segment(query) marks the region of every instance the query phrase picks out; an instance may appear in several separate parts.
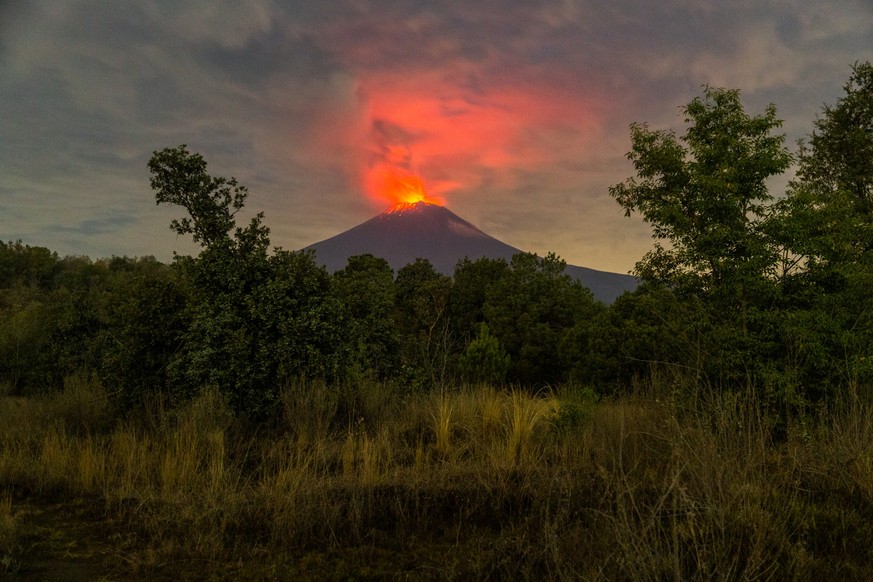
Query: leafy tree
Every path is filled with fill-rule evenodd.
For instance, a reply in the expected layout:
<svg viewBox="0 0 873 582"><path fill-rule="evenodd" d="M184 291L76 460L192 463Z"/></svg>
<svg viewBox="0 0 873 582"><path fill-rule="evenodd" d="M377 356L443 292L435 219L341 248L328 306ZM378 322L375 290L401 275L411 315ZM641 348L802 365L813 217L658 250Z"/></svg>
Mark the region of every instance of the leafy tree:
<svg viewBox="0 0 873 582"><path fill-rule="evenodd" d="M700 331L694 342L696 371L710 381L723 387L772 382L771 364L781 357L778 328L772 309L778 303L780 252L779 240L772 235L778 216L767 186L767 179L786 170L793 159L784 146L784 135L774 133L781 123L772 104L760 115L748 115L741 104L739 91L706 87L701 97L694 98L683 110L687 129L681 138L671 131L653 131L643 124L631 125L632 148L628 155L638 175L610 188L610 193L628 214L638 211L652 227L656 245L637 265L636 272L644 281L668 287L699 317L695 327Z"/></svg>
<svg viewBox="0 0 873 582"><path fill-rule="evenodd" d="M333 275L333 289L342 313L347 356L346 365L355 374L371 371L381 378L385 378L396 366L396 355L399 347L393 317L395 298L394 274L386 260L367 254L348 258L347 266Z"/></svg>
<svg viewBox="0 0 873 582"><path fill-rule="evenodd" d="M61 269L61 261L56 254L43 247L32 247L19 242L0 243L0 383L15 392L47 387L53 382L55 367L49 338L54 324L47 303L56 276Z"/></svg>
<svg viewBox="0 0 873 582"><path fill-rule="evenodd" d="M794 268L783 284L785 308L790 314L781 321L785 345L791 346L792 368L810 392L820 394L829 387L873 380L873 358L869 348L873 343L873 314L868 306L873 304L873 65L866 62L853 65L851 77L844 87L845 94L832 106L825 107L808 141L801 143L797 175L790 185L788 195L780 206L780 218L773 231L784 246Z"/></svg>
<svg viewBox="0 0 873 582"><path fill-rule="evenodd" d="M482 323L479 327L479 332L477 337L469 343L459 361L459 370L463 378L468 382L497 384L504 380L508 371L510 363L510 358L497 339L491 335L486 324Z"/></svg>
<svg viewBox="0 0 873 582"><path fill-rule="evenodd" d="M116 400L126 409L144 401L147 397L159 392L165 393L169 388L168 367L182 346L184 333L189 324L186 309L189 297L180 282L176 271L150 257L133 260L114 256L108 264L112 276L105 295L100 328L92 341L99 345L99 364L95 371L104 385L116 396Z"/></svg>
<svg viewBox="0 0 873 582"><path fill-rule="evenodd" d="M483 310L488 327L508 353L511 361L508 379L530 386L561 382L567 375L566 362L561 356L560 346L565 335L582 321L593 318L601 307L594 299L590 291L564 273L566 263L550 252L544 259L528 253L519 253L512 258L508 271L488 288L486 301Z"/></svg>
<svg viewBox="0 0 873 582"><path fill-rule="evenodd" d="M28 389L41 388L50 383L54 364L48 344L51 322L46 304L46 293L29 287L16 287L12 289L0 289L0 384L5 384L11 392L19 393Z"/></svg>
<svg viewBox="0 0 873 582"><path fill-rule="evenodd" d="M260 283L245 300L249 320L257 331L257 377L264 377L263 385L273 405L277 387L299 377L315 377L333 380L340 374L340 350L343 332L339 307L332 295L330 277L324 268L316 264L312 252L293 252L277 249L269 260L269 277Z"/></svg>
<svg viewBox="0 0 873 582"><path fill-rule="evenodd" d="M435 271L431 263L425 259L418 260L399 269L395 281L396 298L395 309L395 320L399 335L401 359L410 380L417 385L428 382L432 385L438 385L445 381L449 373L455 339L452 335L447 312L449 295L452 282L450 278Z"/></svg>
<svg viewBox="0 0 873 582"><path fill-rule="evenodd" d="M491 286L504 277L509 270L509 264L504 259L492 259L483 257L476 260L464 259L456 264L449 300L449 306L451 326L457 336L466 344L473 340L478 334L480 324L485 321L484 309Z"/></svg>
<svg viewBox="0 0 873 582"><path fill-rule="evenodd" d="M189 216L171 221L171 228L181 235L192 233L194 242L209 247L228 240L230 231L237 226L234 217L244 206L249 192L244 186L240 186L234 178L212 177L207 172L207 163L200 154L189 152L184 144L176 148L168 148L154 153L148 164L152 176L150 181L152 189L156 192L156 202L181 206L188 211ZM263 237L252 236L266 233L255 228L248 242L263 241ZM256 227L263 216L261 212L253 220L251 226ZM244 237L238 236L241 245Z"/></svg>
<svg viewBox="0 0 873 582"><path fill-rule="evenodd" d="M807 142L801 142L797 175L790 185L789 195L783 203L784 220L779 234L792 252L802 258L807 271L822 284L837 283L859 267L869 268L870 253L873 249L873 65L866 63L854 65L850 80L845 86L845 95L833 106L826 106L822 116L815 123L815 129Z"/></svg>
<svg viewBox="0 0 873 582"><path fill-rule="evenodd" d="M54 362L52 379L45 388L61 387L64 377L79 371L91 372L99 368L100 354L100 343L97 339L106 323L106 308L110 293L109 288L110 273L106 261L93 261L87 257L65 257L61 263L61 269L56 278L55 289L47 296L46 306L51 324L49 334L49 347Z"/></svg>
<svg viewBox="0 0 873 582"><path fill-rule="evenodd" d="M680 303L672 291L662 286L643 284L633 292L624 294L593 317L580 321L565 337L561 346L562 356L566 359L571 379L577 383L590 386L602 394L613 394L629 390L638 380L648 380L653 372L687 370L696 366L695 357L697 353L695 346L696 313L690 301Z"/></svg>
<svg viewBox="0 0 873 582"><path fill-rule="evenodd" d="M190 216L172 222L170 227L180 234L190 234L204 248L197 258L177 257L176 264L186 283L191 297L187 315L191 323L184 336L184 347L169 368L182 397L208 386L217 386L230 395L232 405L238 410L256 415L268 414L278 401L278 390L282 383L300 375L336 372L336 312L330 300L330 280L325 270L316 265L311 254L289 252L278 249L270 253L269 229L261 224L263 213L256 214L245 228L236 226L235 216L244 206L249 191L235 180L210 176L206 170L207 165L201 154L191 153L184 145L155 152L149 163L157 204L168 203L183 206Z"/></svg>
<svg viewBox="0 0 873 582"><path fill-rule="evenodd" d="M0 242L0 289L7 289L20 286L25 286L46 289L51 288L54 277L59 270L60 262L57 254L44 247L32 247L28 245L23 245L21 241L5 243Z"/></svg>
<svg viewBox="0 0 873 582"><path fill-rule="evenodd" d="M776 250L766 235L765 226L770 209L766 179L785 171L791 162L791 156L783 144L784 136L772 132L781 125L772 104L756 117L745 114L738 91L706 87L702 97L695 98L683 110L688 128L680 139L671 131L650 130L644 123L631 125L632 150L628 153L638 176L610 188L610 193L625 210L627 215L637 211L652 227L656 245L637 265L636 273L645 280L668 285L679 293L706 297L727 314L737 313L745 326L750 301L766 292L777 258Z"/></svg>
<svg viewBox="0 0 873 582"><path fill-rule="evenodd" d="M858 212L870 214L873 210L873 64L866 62L854 64L852 74L844 87L845 95L833 106L826 106L821 117L815 123L815 127L808 144L801 148L798 180L804 187L813 189L823 196L842 192L848 195Z"/></svg>

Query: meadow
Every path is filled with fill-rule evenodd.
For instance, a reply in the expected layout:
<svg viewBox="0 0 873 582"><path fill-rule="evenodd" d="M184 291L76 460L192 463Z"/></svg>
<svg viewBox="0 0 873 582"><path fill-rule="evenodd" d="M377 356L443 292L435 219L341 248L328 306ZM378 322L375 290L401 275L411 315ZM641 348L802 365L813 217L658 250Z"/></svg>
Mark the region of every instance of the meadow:
<svg viewBox="0 0 873 582"><path fill-rule="evenodd" d="M281 414L257 425L235 415L217 392L207 390L183 407L172 409L156 400L128 415L117 414L101 383L83 374L66 379L64 390L43 396L4 397L0 405L0 574L14 579L433 579L655 580L674 579L870 579L873 575L873 408L857 393L786 421L777 419L752 394L691 391L678 378L657 378L616 399L597 399L591 391L567 389L534 393L473 384L424 394L389 383L366 382L340 387L300 381L281 390Z"/></svg>

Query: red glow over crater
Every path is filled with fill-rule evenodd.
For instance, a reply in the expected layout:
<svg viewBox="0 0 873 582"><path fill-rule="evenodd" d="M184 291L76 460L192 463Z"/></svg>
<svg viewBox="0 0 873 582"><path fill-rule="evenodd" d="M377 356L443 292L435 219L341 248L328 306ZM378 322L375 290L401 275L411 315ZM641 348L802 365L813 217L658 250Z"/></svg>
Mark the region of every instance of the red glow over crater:
<svg viewBox="0 0 873 582"><path fill-rule="evenodd" d="M429 196L424 180L419 175L390 165L385 162L369 169L365 177L366 188L371 197L387 204L393 207L399 205L412 205L420 201L441 206L445 203L441 198Z"/></svg>
<svg viewBox="0 0 873 582"><path fill-rule="evenodd" d="M579 157L587 152L597 155L596 145L600 135L597 111L605 107L589 97L581 102L576 92L567 90L561 78L538 78L536 83L498 82L471 89L457 80L466 78L463 72L441 70L409 76L386 70L371 72L357 79L355 94L360 107L341 124L336 125L322 138L326 149L335 150L334 143L346 143L355 158L354 170L348 174L371 201L383 207L421 202L445 206L444 196L469 196L481 191L511 191L530 175L556 176L556 183L563 181L564 167L575 168Z"/></svg>

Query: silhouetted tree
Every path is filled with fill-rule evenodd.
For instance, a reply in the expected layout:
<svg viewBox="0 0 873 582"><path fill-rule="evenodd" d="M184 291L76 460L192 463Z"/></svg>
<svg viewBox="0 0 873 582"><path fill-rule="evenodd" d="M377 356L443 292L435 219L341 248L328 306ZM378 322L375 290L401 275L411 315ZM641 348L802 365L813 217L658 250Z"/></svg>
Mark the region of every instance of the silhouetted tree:
<svg viewBox="0 0 873 582"><path fill-rule="evenodd" d="M783 244L792 268L783 285L785 309L790 313L780 321L796 378L807 386L807 391L820 395L836 385L873 381L873 360L870 349L873 341L873 260L873 65L865 62L853 66L851 76L844 88L845 94L832 106L826 106L808 140L801 143L798 169L785 200L780 203L780 214L774 232Z"/></svg>
<svg viewBox="0 0 873 582"><path fill-rule="evenodd" d="M181 394L188 395L208 386L217 386L229 394L233 406L238 410L257 415L269 412L278 402L278 390L284 382L301 375L328 375L335 373L338 336L335 305L330 298L330 279L324 268L317 267L311 254L276 250L270 254L269 229L261 224L262 213L257 214L245 228L236 226L234 217L244 206L248 193L236 180L210 176L206 171L206 163L200 154L192 154L184 145L155 152L149 163L157 202L181 205L189 216L172 222L171 227L180 234L190 233L204 249L197 258L177 257L176 266L187 281L191 295L187 316L191 322L184 336L184 347L170 366L170 371Z"/></svg>
<svg viewBox="0 0 873 582"><path fill-rule="evenodd" d="M636 266L636 273L646 281L666 286L695 307L704 307L700 314L708 331L694 349L708 357L698 359L711 382L728 387L768 379L770 371L758 365L779 357L779 347L771 310L778 297L777 279L781 248L771 234L774 208L766 179L784 171L793 159L784 146L784 135L773 133L781 125L771 104L761 115L749 116L742 107L739 91L706 87L702 97L694 98L683 110L688 128L680 139L671 131L653 131L643 124L631 125L632 150L627 155L634 165L637 176L610 188L610 193L628 213L639 212L652 227L656 245Z"/></svg>

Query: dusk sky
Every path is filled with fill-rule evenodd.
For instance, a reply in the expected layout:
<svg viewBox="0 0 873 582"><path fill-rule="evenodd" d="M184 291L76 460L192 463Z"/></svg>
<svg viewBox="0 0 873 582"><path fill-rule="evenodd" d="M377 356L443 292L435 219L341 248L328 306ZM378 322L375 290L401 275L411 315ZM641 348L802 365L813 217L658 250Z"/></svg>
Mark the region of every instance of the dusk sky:
<svg viewBox="0 0 873 582"><path fill-rule="evenodd" d="M235 178L249 188L248 210L265 212L273 244L291 250L328 238L373 217L392 203L378 192L380 171L420 175L432 197L489 234L513 246L541 254L552 251L576 265L626 274L652 245L649 228L637 217L627 219L607 189L631 176L629 125L636 121L684 132L680 107L701 93L703 84L740 89L747 112L758 113L774 102L792 151L824 106L838 99L856 61L873 60L873 4L870 0L620 1L294 1L246 0L190 1L0 1L0 239L47 247L62 255L151 255L168 262L174 250L189 255L197 248L168 228L183 209L155 205L146 164L153 151L184 143L207 159L210 173ZM776 195L784 189L784 178L773 183Z"/></svg>

